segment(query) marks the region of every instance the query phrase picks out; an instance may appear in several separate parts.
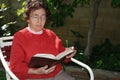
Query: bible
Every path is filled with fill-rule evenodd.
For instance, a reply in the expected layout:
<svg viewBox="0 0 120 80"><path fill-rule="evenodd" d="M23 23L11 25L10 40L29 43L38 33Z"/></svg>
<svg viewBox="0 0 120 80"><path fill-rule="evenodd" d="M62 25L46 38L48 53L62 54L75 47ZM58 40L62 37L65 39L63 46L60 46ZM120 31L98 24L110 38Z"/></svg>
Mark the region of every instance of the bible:
<svg viewBox="0 0 120 80"><path fill-rule="evenodd" d="M65 59L67 55L71 54L74 50L73 50L70 48L66 48L66 50L60 53L56 56L55 56L51 54L49 54L39 53L33 56L30 61L28 65L28 67L33 68L38 68L42 67L46 65L48 65L48 69L49 68L57 64L58 63L62 63Z"/></svg>

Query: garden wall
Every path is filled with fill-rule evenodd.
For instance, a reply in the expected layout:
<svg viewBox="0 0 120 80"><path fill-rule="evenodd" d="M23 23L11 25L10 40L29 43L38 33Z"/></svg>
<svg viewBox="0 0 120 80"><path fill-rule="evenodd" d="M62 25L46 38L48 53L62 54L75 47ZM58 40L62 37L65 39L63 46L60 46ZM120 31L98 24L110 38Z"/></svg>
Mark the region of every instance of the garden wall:
<svg viewBox="0 0 120 80"><path fill-rule="evenodd" d="M104 41L105 38L111 39L109 40L114 44L120 44L120 38L119 36L120 32L119 27L120 29L120 8L112 8L110 4L111 4L110 1L112 0L102 0L102 2L101 2L98 14L98 17L96 23L96 28L94 38L94 44L98 44ZM82 35L84 36L84 39L81 39L81 45L87 46L86 45L87 41L87 37L89 28L91 25L92 18L92 14L93 10L91 5L89 6L82 7L78 6L75 10L75 11L73 15L73 18L70 18L70 17L65 20L65 24L64 27L54 28L55 29L51 28L63 39L63 42L65 42L65 40L69 40L70 45L72 43L74 43L72 42L76 40L76 39L73 34L72 34L70 30L73 29L71 30L77 31Z"/></svg>

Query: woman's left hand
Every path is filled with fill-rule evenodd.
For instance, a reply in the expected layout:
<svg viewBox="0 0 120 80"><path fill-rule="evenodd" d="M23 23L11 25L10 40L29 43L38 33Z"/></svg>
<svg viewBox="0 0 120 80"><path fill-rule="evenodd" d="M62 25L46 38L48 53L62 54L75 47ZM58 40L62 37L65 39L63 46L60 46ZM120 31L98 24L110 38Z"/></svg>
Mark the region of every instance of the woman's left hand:
<svg viewBox="0 0 120 80"><path fill-rule="evenodd" d="M76 49L75 51L74 47L70 47L70 49L74 50L73 51L70 55L66 56L66 58L72 58L76 53Z"/></svg>

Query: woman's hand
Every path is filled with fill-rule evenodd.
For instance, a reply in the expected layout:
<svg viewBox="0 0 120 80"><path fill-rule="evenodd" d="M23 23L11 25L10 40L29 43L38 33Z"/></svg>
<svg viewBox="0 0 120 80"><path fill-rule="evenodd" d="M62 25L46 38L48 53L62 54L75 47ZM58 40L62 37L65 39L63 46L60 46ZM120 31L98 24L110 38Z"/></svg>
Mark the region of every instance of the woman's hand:
<svg viewBox="0 0 120 80"><path fill-rule="evenodd" d="M55 66L48 68L47 64L46 66L38 68L37 69L31 68L28 70L28 74L48 74L54 71L56 66Z"/></svg>
<svg viewBox="0 0 120 80"><path fill-rule="evenodd" d="M70 55L66 56L66 58L72 58L76 53L76 49L75 51L74 47L70 47L70 49L74 50L73 51Z"/></svg>

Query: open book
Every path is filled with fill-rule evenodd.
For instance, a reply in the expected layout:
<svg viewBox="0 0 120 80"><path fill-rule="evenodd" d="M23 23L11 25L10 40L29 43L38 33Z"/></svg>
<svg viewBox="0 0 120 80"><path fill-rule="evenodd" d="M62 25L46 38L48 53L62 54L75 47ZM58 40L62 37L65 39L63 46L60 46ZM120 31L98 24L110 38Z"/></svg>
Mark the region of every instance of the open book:
<svg viewBox="0 0 120 80"><path fill-rule="evenodd" d="M57 64L58 63L60 63L64 61L67 55L71 54L73 51L71 48L66 48L66 50L60 53L56 56L52 55L53 54L49 54L39 53L37 54L32 57L28 66L28 67L33 68L37 68L42 67L46 65L48 65L48 68L53 66Z"/></svg>

